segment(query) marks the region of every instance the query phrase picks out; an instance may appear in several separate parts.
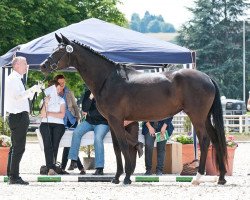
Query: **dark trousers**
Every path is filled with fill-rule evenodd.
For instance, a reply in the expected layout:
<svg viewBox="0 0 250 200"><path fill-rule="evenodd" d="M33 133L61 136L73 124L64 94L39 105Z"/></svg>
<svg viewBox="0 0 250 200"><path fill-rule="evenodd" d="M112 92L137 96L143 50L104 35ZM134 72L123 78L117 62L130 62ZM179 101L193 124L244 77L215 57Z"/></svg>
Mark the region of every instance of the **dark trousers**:
<svg viewBox="0 0 250 200"><path fill-rule="evenodd" d="M67 165L68 160L68 156L70 148L71 147L64 147L63 153L62 156L61 168L65 170L65 169ZM77 166L79 170L82 170L83 169L83 165L82 164L79 157L78 156L77 162ZM67 122L67 127L76 128L76 127L78 124L77 120L76 123L73 125L71 124L69 120Z"/></svg>
<svg viewBox="0 0 250 200"><path fill-rule="evenodd" d="M8 158L7 175L11 178L16 180L19 176L19 165L23 154L25 150L26 140L26 136L29 124L30 123L29 116L28 112L20 112L22 113L14 114L10 114L8 118L8 121L11 132L11 139L12 145L9 152Z"/></svg>
<svg viewBox="0 0 250 200"><path fill-rule="evenodd" d="M68 160L68 156L70 148L71 147L64 147L62 158L61 168L65 170ZM79 170L82 170L83 168L83 166L81 162L79 156L77 160L76 163L77 161L77 166Z"/></svg>
<svg viewBox="0 0 250 200"><path fill-rule="evenodd" d="M145 136L145 162L146 170L151 170L152 166L152 158L154 146L155 137L152 137L148 132ZM157 163L156 170L162 171L163 169L165 157L165 148L167 140L164 141L158 142L157 143Z"/></svg>
<svg viewBox="0 0 250 200"><path fill-rule="evenodd" d="M65 127L64 124L48 123L46 123L42 122L39 128L40 128L40 132L42 136L43 140L45 157L46 165L48 168L49 169L54 169L57 158L57 155L60 141L65 131Z"/></svg>

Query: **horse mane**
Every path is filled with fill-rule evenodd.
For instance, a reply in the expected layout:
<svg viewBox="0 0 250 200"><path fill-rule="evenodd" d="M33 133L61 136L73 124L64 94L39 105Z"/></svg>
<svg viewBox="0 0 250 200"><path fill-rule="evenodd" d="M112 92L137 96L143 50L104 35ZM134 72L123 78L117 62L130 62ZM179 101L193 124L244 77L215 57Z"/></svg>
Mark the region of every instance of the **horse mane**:
<svg viewBox="0 0 250 200"><path fill-rule="evenodd" d="M111 60L107 57L105 55L101 54L89 46L85 44L83 44L79 42L74 40L73 43L78 45L91 52L100 57L113 64L116 66L121 66L121 64L119 63L117 63Z"/></svg>

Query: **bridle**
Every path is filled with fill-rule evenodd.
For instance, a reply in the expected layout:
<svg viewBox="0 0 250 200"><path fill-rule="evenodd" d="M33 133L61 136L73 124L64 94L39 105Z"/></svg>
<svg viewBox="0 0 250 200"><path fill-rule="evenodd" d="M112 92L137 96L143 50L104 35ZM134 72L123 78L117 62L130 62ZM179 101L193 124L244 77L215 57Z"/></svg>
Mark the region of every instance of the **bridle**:
<svg viewBox="0 0 250 200"><path fill-rule="evenodd" d="M47 59L47 61L49 65L49 67L51 70L52 71L56 71L58 69L58 65L61 60L62 60L65 55L70 54L73 52L73 47L70 45L66 45L62 43L60 43L57 48L56 48L54 52L61 49L65 48L66 51L64 52L58 60L59 61L55 61L53 57L52 58L52 53Z"/></svg>

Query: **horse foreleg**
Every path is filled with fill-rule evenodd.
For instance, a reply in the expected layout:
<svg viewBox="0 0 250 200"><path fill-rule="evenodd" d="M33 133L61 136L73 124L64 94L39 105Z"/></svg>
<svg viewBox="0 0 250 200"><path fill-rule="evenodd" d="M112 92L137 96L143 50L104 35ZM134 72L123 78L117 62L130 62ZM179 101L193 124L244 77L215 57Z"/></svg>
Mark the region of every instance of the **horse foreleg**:
<svg viewBox="0 0 250 200"><path fill-rule="evenodd" d="M113 144L114 151L115 153L117 165L117 170L115 176L112 180L111 182L117 184L119 184L120 183L119 179L120 177L123 173L123 167L121 153L121 149L120 149L118 141L112 129L111 128L111 133Z"/></svg>
<svg viewBox="0 0 250 200"><path fill-rule="evenodd" d="M131 171L129 167L128 169L128 161L127 163L125 159L125 169L126 175L124 179L124 184L131 184L132 181L130 179L131 176L134 172L136 166L137 152L137 151L134 146L130 145L129 146L130 159L131 163Z"/></svg>

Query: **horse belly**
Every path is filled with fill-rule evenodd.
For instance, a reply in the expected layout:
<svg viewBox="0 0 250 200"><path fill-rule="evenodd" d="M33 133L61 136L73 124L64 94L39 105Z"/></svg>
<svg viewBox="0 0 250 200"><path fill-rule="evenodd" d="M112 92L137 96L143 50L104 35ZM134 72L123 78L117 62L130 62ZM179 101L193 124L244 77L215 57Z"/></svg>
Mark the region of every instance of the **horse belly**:
<svg viewBox="0 0 250 200"><path fill-rule="evenodd" d="M159 120L166 118L173 115L177 113L176 110L177 110L173 104L166 98L165 99L161 98L153 97L151 95L150 99L145 99L139 102L137 101L133 101L133 99L131 104L131 102L126 114L127 114L126 119L129 120L140 121Z"/></svg>

